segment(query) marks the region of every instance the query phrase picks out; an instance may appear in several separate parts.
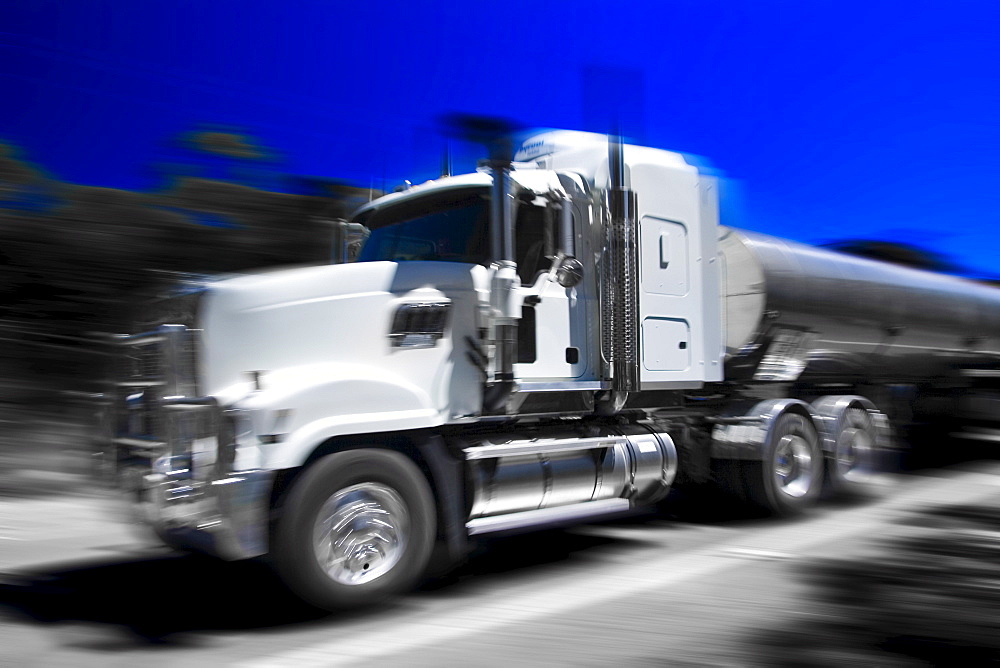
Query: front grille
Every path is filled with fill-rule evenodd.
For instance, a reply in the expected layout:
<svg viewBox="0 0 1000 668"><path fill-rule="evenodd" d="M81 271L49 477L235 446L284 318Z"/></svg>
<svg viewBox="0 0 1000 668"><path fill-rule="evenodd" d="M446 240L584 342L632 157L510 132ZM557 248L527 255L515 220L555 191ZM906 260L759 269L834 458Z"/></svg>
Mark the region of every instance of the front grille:
<svg viewBox="0 0 1000 668"><path fill-rule="evenodd" d="M122 338L122 354L118 385L118 408L117 435L120 442L124 440L141 449L152 451L164 449L170 438L163 412L164 397L198 397L197 368L199 330L188 329L182 325L164 325L153 331Z"/></svg>
<svg viewBox="0 0 1000 668"><path fill-rule="evenodd" d="M162 361L161 345L156 340L130 346L126 350L124 357L124 372L121 380L142 384L159 382L163 380L161 367Z"/></svg>
<svg viewBox="0 0 1000 668"><path fill-rule="evenodd" d="M202 293L188 292L151 303L146 313L144 333L120 337L113 414L115 436L105 471L119 488L134 496L139 504L184 503L201 498L197 491L220 472L215 465L218 412L214 398L201 396L198 378L199 353L202 331L192 327L197 321Z"/></svg>
<svg viewBox="0 0 1000 668"><path fill-rule="evenodd" d="M165 390L168 396L176 396L195 397L199 396L197 376L198 340L202 331L184 327L180 325L165 325L160 329L168 334L162 342L160 367L165 381Z"/></svg>

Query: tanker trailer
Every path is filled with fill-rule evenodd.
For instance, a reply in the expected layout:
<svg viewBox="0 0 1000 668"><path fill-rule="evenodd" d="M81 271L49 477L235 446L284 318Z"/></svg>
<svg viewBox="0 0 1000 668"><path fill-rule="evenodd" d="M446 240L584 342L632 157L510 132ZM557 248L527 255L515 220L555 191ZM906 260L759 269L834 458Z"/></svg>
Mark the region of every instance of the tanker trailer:
<svg viewBox="0 0 1000 668"><path fill-rule="evenodd" d="M827 485L839 491L864 478L881 449L887 449L890 424L910 441L931 434L942 439L958 430L963 437L984 439L994 437L1000 399L994 381L1000 374L1000 290L968 280L846 255L753 232L721 227L719 244L724 306L726 382L743 385L743 393L756 394L766 386L773 396L792 397L808 402L825 451ZM714 454L723 461L740 456L732 441L742 439L740 428L717 427ZM741 487L727 463L728 486ZM941 440L926 446L942 447ZM767 409L757 406L750 413Z"/></svg>
<svg viewBox="0 0 1000 668"><path fill-rule="evenodd" d="M846 255L751 232L721 227L719 247L725 286L726 378L862 385L957 382L964 369L982 367L1000 359L1000 289L957 278Z"/></svg>

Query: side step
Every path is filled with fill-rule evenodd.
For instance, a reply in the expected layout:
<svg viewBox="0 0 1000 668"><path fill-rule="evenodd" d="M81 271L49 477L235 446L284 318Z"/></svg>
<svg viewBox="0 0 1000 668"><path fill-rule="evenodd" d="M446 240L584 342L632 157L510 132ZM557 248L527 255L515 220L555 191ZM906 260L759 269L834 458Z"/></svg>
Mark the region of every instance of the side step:
<svg viewBox="0 0 1000 668"><path fill-rule="evenodd" d="M579 522L583 520L618 514L630 510L631 505L628 499L614 498L563 506L552 507L478 518L470 520L466 524L469 535L473 535L548 525Z"/></svg>
<svg viewBox="0 0 1000 668"><path fill-rule="evenodd" d="M628 441L624 436L613 435L609 436L577 438L559 438L515 440L507 442L469 447L463 449L466 460L492 459L502 457L544 454L548 455L592 449L613 447L617 444L625 445Z"/></svg>

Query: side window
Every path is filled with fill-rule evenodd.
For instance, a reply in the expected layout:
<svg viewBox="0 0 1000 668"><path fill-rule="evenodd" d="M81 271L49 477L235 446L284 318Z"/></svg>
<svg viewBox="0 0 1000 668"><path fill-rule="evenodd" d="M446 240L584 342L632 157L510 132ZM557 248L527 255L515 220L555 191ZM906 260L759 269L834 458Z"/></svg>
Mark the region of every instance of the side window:
<svg viewBox="0 0 1000 668"><path fill-rule="evenodd" d="M551 235L552 221L545 219L550 213L547 208L536 206L522 205L518 210L515 234L515 259L521 284L533 285L540 273L548 272L551 265L551 257L554 253Z"/></svg>

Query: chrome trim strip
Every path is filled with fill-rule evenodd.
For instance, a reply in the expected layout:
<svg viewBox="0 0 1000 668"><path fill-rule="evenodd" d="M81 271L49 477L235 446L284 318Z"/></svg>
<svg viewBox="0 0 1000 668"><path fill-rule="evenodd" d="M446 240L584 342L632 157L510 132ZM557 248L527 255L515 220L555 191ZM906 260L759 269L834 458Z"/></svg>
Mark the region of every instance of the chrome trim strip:
<svg viewBox="0 0 1000 668"><path fill-rule="evenodd" d="M700 389L704 388L704 383L700 381L662 381L642 383L641 390L645 391L652 390L677 390Z"/></svg>
<svg viewBox="0 0 1000 668"><path fill-rule="evenodd" d="M467 448L463 450L466 460L488 459L497 457L567 452L608 447L612 447L619 443L624 444L627 438L619 436L602 436L602 437L556 439L542 439L527 441L513 441L508 443L496 444Z"/></svg>
<svg viewBox="0 0 1000 668"><path fill-rule="evenodd" d="M605 381L588 381L548 382L544 381L530 382L526 382L518 381L518 392L542 392L565 391L598 391L610 389L612 383Z"/></svg>
<svg viewBox="0 0 1000 668"><path fill-rule="evenodd" d="M567 522L574 522L627 511L632 507L627 499L616 498L571 505L473 519L466 523L468 533L472 535Z"/></svg>

